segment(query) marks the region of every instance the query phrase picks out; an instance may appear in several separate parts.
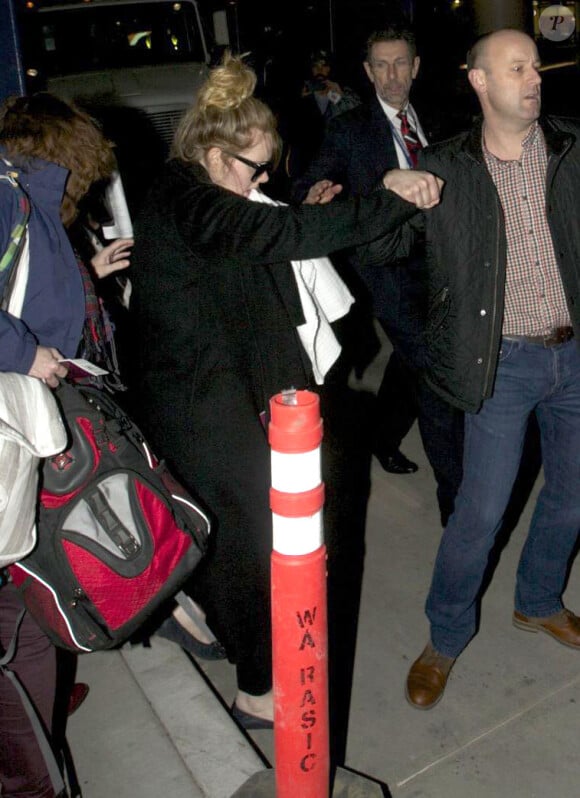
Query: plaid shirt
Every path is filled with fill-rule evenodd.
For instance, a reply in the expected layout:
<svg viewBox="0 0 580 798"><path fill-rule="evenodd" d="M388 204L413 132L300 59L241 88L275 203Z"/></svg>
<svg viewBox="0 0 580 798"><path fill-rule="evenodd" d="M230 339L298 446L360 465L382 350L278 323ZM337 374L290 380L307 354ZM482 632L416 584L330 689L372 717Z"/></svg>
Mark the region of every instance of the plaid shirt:
<svg viewBox="0 0 580 798"><path fill-rule="evenodd" d="M525 335L534 336L548 334L556 328L571 324L545 209L545 191L547 167L547 153L542 131L537 122L524 140L521 159L506 161L498 159L483 146L485 162L497 189L504 213L507 244L507 254L503 335Z"/></svg>

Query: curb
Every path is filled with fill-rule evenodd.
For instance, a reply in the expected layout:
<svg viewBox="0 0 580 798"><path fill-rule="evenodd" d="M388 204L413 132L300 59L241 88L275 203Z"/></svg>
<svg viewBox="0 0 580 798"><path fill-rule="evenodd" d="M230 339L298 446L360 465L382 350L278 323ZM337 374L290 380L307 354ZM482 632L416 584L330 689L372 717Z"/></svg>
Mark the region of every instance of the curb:
<svg viewBox="0 0 580 798"><path fill-rule="evenodd" d="M265 765L195 666L177 645L153 636L150 649L139 646L123 648L120 653L193 778L206 798L228 798L255 773L265 769Z"/></svg>

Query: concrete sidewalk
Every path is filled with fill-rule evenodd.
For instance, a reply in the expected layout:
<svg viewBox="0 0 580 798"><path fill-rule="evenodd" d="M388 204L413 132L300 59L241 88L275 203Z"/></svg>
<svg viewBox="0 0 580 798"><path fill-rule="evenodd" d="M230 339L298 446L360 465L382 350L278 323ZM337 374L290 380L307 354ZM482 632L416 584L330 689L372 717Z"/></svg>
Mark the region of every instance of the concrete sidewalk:
<svg viewBox="0 0 580 798"><path fill-rule="evenodd" d="M117 651L90 654L80 658L77 679L89 683L91 690L85 702L69 720L67 735L84 798L228 798L254 773L264 768L265 764L193 663L176 645L160 638L152 638L151 648L136 646Z"/></svg>

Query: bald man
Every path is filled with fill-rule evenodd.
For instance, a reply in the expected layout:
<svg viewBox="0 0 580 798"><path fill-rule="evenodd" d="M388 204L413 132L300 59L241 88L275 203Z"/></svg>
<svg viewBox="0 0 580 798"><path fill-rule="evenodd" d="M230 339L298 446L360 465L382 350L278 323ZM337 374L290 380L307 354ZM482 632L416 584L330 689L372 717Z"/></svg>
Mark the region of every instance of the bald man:
<svg viewBox="0 0 580 798"><path fill-rule="evenodd" d="M517 571L513 624L517 629L548 634L558 643L580 650L580 619L562 605L562 592L580 528L580 243L580 126L575 121L541 117L540 64L534 40L515 30L499 30L480 39L468 54L468 79L480 102L482 117L469 132L423 151L420 165L445 180L443 201L423 217L430 259L430 316L428 322L428 381L431 388L465 414L464 475L455 506L441 540L426 606L430 629L430 642L409 670L405 696L415 708L430 710L442 697L454 662L476 632L477 606L488 561L520 463L526 428L533 413L540 428L545 483L539 496ZM399 253L414 234L409 227L399 232Z"/></svg>

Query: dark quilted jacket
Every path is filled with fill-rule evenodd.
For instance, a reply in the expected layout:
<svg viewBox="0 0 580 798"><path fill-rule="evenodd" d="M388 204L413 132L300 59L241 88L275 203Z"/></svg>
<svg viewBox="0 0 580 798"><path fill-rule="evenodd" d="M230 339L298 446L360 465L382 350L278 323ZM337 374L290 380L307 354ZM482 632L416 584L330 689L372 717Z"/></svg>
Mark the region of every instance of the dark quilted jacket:
<svg viewBox="0 0 580 798"><path fill-rule="evenodd" d="M481 121L470 132L430 147L422 153L422 166L446 180L442 203L424 215L429 265L429 310L427 328L427 379L433 389L454 405L467 411L476 412L484 400L492 395L502 332L506 260L506 240L502 209L494 184L484 163L481 142ZM576 337L580 336L580 172L580 123L567 119L546 118L541 120L549 152L546 200L547 214L570 314Z"/></svg>

